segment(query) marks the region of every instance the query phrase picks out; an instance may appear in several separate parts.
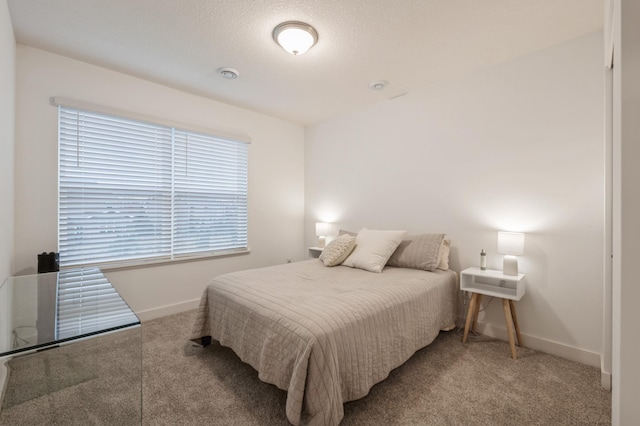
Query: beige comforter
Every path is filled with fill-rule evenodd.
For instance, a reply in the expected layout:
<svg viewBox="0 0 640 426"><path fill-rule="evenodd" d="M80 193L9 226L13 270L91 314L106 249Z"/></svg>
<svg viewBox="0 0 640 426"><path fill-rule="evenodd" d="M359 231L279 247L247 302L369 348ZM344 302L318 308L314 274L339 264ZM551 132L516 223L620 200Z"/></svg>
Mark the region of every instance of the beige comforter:
<svg viewBox="0 0 640 426"><path fill-rule="evenodd" d="M450 271L433 273L410 269L386 267L381 274L341 266L330 268L315 259L307 261L231 273L216 277L204 291L191 338L196 339L208 336L233 349L238 356L257 370L262 381L273 384L287 392L286 415L291 424L338 425L343 417L343 403L364 397L373 385L385 379L391 370L401 365L419 349L431 343L441 330L452 329L455 324L457 293L457 275Z"/></svg>

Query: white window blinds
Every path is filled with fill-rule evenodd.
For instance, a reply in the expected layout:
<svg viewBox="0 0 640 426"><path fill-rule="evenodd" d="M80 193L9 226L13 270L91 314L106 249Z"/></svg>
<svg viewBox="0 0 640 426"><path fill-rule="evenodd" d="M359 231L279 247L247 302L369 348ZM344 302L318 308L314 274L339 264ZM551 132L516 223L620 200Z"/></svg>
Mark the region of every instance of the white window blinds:
<svg viewBox="0 0 640 426"><path fill-rule="evenodd" d="M219 252L247 250L247 223L248 147L246 143L120 117L59 106L59 240L60 266L170 259L180 256L204 255Z"/></svg>

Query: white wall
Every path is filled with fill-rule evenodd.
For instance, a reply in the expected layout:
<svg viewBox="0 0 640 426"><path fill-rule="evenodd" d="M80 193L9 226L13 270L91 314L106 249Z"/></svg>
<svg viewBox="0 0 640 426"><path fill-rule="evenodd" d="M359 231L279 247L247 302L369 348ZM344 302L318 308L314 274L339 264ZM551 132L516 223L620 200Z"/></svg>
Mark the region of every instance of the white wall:
<svg viewBox="0 0 640 426"><path fill-rule="evenodd" d="M224 272L286 262L287 258L304 259L303 238L304 191L304 132L301 126L238 108L23 45L17 45L16 176L15 271L22 274L35 272L37 252L57 250L57 109L49 104L51 96L60 96L204 128L246 135L252 138L249 154L249 236L250 254L207 260L109 272L108 276L135 311L145 318L193 307L209 279Z"/></svg>
<svg viewBox="0 0 640 426"><path fill-rule="evenodd" d="M14 133L16 45L6 0L0 0L0 158L0 199L2 203L0 210L0 287L0 322L8 322L11 315L10 307L5 303L9 295L7 289L1 284L12 273L13 247L14 233L13 229L14 215L13 203L14 199ZM0 327L0 346L5 347L12 337L6 327ZM0 365L0 398L2 391L4 365Z"/></svg>
<svg viewBox="0 0 640 426"><path fill-rule="evenodd" d="M614 426L640 424L640 408L637 403L640 392L640 341L638 329L640 314L637 303L640 298L640 287L638 283L638 260L640 256L640 169L637 162L640 157L640 64L640 28L637 23L640 18L640 3L635 0L616 0L614 4L615 12L614 26L613 123L613 248L614 252L613 267L613 286L612 320L613 324L612 385L612 422Z"/></svg>
<svg viewBox="0 0 640 426"><path fill-rule="evenodd" d="M13 219L14 213L13 209L14 187L14 129L16 45L6 0L0 0L0 95L0 144L0 198L4 204L0 211L0 281L11 275L11 263L13 256Z"/></svg>
<svg viewBox="0 0 640 426"><path fill-rule="evenodd" d="M451 81L402 96L305 129L306 245L315 245L313 222L321 219L355 231L361 228L404 229L410 232L446 232L452 239L452 266L457 270L478 265L480 249L488 251L488 267L501 270L502 257L496 253L497 230L512 230L526 232L525 256L520 258L520 270L527 274L527 293L516 308L525 344L599 367L602 342L602 322L604 191L604 110L602 50L602 33L597 33ZM505 338L504 319L500 303L493 303L481 319L481 331Z"/></svg>

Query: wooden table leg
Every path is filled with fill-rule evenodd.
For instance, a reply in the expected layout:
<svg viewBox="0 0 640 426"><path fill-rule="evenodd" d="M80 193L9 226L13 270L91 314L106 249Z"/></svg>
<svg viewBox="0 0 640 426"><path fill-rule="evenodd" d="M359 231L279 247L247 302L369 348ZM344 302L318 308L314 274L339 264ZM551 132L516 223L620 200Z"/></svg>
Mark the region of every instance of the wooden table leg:
<svg viewBox="0 0 640 426"><path fill-rule="evenodd" d="M468 335L469 329L473 320L473 317L475 313L475 308L478 295L477 293L473 293L470 302L467 313L467 317L466 319L464 332L463 336L462 343L466 343Z"/></svg>
<svg viewBox="0 0 640 426"><path fill-rule="evenodd" d="M477 296L474 313L473 320L473 324L471 329L474 333L476 330L477 322L480 309L481 306L482 294L476 294Z"/></svg>
<svg viewBox="0 0 640 426"><path fill-rule="evenodd" d="M510 309L516 334L518 347L519 346L523 347L519 326L516 313L515 304L513 300L509 300Z"/></svg>
<svg viewBox="0 0 640 426"><path fill-rule="evenodd" d="M508 335L511 352L512 359L517 359L516 351L513 333L513 319L511 315L511 308L508 299L502 299L504 312Z"/></svg>

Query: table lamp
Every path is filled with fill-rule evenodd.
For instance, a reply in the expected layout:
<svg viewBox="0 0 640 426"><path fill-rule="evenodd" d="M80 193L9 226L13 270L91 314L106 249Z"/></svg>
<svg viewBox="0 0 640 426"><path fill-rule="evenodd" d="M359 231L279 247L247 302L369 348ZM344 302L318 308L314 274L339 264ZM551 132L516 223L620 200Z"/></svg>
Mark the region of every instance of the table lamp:
<svg viewBox="0 0 640 426"><path fill-rule="evenodd" d="M516 256L524 255L524 246L525 234L512 232L498 232L498 252L505 255L503 262L503 274L507 275L516 276L518 275L518 264Z"/></svg>
<svg viewBox="0 0 640 426"><path fill-rule="evenodd" d="M318 238L318 247L320 248L324 248L325 246L325 237L328 235L329 231L329 223L319 222L317 223L316 224L316 235Z"/></svg>

